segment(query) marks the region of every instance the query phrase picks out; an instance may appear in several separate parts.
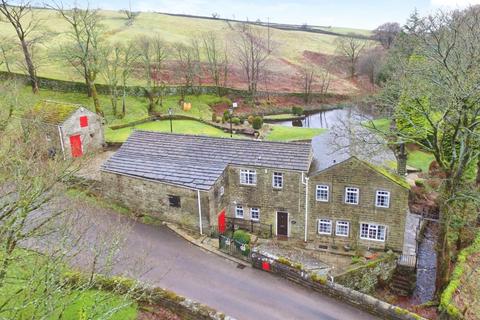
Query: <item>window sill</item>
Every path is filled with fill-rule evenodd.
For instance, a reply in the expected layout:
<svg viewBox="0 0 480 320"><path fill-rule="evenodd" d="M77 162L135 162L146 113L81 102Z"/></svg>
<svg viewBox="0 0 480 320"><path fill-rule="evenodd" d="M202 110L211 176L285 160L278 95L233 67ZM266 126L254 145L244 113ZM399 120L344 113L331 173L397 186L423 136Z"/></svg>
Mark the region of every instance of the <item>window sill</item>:
<svg viewBox="0 0 480 320"><path fill-rule="evenodd" d="M377 242L385 243L385 240L380 240L374 239L364 238L360 237L360 240L368 241Z"/></svg>

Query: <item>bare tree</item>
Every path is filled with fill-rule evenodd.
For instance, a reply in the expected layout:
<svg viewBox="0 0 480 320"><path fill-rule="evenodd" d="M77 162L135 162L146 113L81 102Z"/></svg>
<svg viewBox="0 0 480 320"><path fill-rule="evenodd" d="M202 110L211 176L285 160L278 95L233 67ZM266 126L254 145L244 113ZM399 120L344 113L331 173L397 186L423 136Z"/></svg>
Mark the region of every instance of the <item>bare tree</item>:
<svg viewBox="0 0 480 320"><path fill-rule="evenodd" d="M144 37L139 39L137 45L139 60L141 62L145 77L146 82L145 93L146 96L149 101L148 110L149 114L155 112L155 107L159 104L161 97L161 87L163 84L162 70L163 71L165 61L168 55L168 48L158 36L151 37Z"/></svg>
<svg viewBox="0 0 480 320"><path fill-rule="evenodd" d="M217 37L214 33L207 33L202 36L203 51L207 59L207 68L216 88L217 95L221 95L221 85L225 86L227 81L228 73L228 55L226 47L222 48Z"/></svg>
<svg viewBox="0 0 480 320"><path fill-rule="evenodd" d="M377 82L377 78L383 63L383 59L386 52L379 46L366 50L365 50L364 54L359 58L358 65L358 69L359 73L367 76L373 88Z"/></svg>
<svg viewBox="0 0 480 320"><path fill-rule="evenodd" d="M373 31L373 38L379 41L386 50L390 49L394 42L397 36L399 35L402 30L399 24L395 22L393 23L390 22L382 24Z"/></svg>
<svg viewBox="0 0 480 320"><path fill-rule="evenodd" d="M127 83L134 65L139 55L135 52L133 43L129 42L124 45L119 43L116 43L103 49L101 58L102 62L101 73L109 88L110 97L113 115L123 118L126 112L126 89ZM120 86L123 94L122 103L122 111L120 115L118 115L118 106L119 88Z"/></svg>
<svg viewBox="0 0 480 320"><path fill-rule="evenodd" d="M301 74L301 82L302 84L303 96L305 104L309 104L311 102L312 88L312 84L313 86L315 79L316 81L316 72L314 66L310 64L305 63L302 67Z"/></svg>
<svg viewBox="0 0 480 320"><path fill-rule="evenodd" d="M11 73L11 64L15 61L15 57L17 53L17 48L14 42L14 40L6 36L2 36L1 38L0 36L0 66L4 66L8 73Z"/></svg>
<svg viewBox="0 0 480 320"><path fill-rule="evenodd" d="M101 35L102 28L97 10L91 10L90 8L82 9L77 8L67 9L66 10L61 3L53 7L69 25L70 29L68 33L70 40L70 44L63 47L61 53L62 57L79 73L83 76L87 85L88 95L92 97L94 104L96 113L103 116L103 111L99 99L95 83L100 72L101 62L100 60L102 40Z"/></svg>
<svg viewBox="0 0 480 320"><path fill-rule="evenodd" d="M192 46L186 45L180 43L174 46L177 60L178 62L178 70L182 78L183 86L181 92L181 100L184 100L186 92L192 92L193 83L195 78L195 54L194 50Z"/></svg>
<svg viewBox="0 0 480 320"><path fill-rule="evenodd" d="M336 38L336 51L340 57L346 60L348 67L348 73L351 78L355 77L357 69L357 63L360 56L363 52L367 44L367 41L363 39L360 39L353 34L348 34L348 35Z"/></svg>
<svg viewBox="0 0 480 320"><path fill-rule="evenodd" d="M238 36L235 42L238 60L243 70L248 86L248 90L253 101L256 99L258 83L264 73L266 64L271 52L271 39L267 33L262 28L251 25L247 23L239 24L238 31Z"/></svg>
<svg viewBox="0 0 480 320"><path fill-rule="evenodd" d="M193 55L193 71L197 82L196 85L196 93L198 94L200 93L200 89L202 85L203 75L202 63L201 44L201 40L197 37L193 37L191 40L191 44Z"/></svg>
<svg viewBox="0 0 480 320"><path fill-rule="evenodd" d="M25 61L27 72L33 93L37 93L39 89L39 85L37 75L37 70L33 61L31 51L31 44L32 38L38 39L33 35L38 29L40 23L40 19L35 14L32 8L31 1L21 1L13 3L2 0L0 2L0 12L13 27L20 42Z"/></svg>
<svg viewBox="0 0 480 320"><path fill-rule="evenodd" d="M137 12L133 11L132 12L131 1L129 1L129 8L127 9L121 10L119 11L125 14L127 18L127 22L125 23L129 26L132 25L135 19L140 13L141 12Z"/></svg>

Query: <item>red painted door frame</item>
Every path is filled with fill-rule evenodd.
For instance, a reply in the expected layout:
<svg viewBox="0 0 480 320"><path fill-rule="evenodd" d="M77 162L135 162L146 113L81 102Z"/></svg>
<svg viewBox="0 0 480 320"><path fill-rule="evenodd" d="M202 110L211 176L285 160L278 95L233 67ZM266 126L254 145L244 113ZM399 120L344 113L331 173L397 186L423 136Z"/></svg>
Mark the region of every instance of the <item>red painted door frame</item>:
<svg viewBox="0 0 480 320"><path fill-rule="evenodd" d="M80 157L83 155L83 151L81 138L80 135L73 135L68 138L70 139L71 153L72 157L77 158L75 157Z"/></svg>

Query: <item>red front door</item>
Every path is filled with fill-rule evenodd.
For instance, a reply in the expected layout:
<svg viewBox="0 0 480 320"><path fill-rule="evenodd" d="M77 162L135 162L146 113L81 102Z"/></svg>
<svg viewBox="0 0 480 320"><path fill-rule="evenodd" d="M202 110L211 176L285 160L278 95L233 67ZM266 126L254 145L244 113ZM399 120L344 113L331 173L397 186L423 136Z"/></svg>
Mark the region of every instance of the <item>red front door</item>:
<svg viewBox="0 0 480 320"><path fill-rule="evenodd" d="M70 136L70 140L71 152L72 157L81 157L83 153L81 140L80 135L72 135L74 136Z"/></svg>
<svg viewBox="0 0 480 320"><path fill-rule="evenodd" d="M219 233L224 233L226 230L226 219L225 210L226 209L222 210L218 216L218 229Z"/></svg>

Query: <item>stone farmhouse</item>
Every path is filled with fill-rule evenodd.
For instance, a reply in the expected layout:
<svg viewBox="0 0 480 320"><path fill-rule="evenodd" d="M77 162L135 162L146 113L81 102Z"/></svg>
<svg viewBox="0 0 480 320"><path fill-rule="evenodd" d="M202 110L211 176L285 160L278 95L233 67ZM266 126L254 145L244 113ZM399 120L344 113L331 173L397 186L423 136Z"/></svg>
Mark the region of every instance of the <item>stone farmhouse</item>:
<svg viewBox="0 0 480 320"><path fill-rule="evenodd" d="M74 158L79 157L88 152L92 152L101 148L105 145L102 122L102 118L81 105L58 102L47 100L43 100L37 104L25 115L24 119L41 126L46 133L47 140L50 145L50 152L53 154L62 154L64 158Z"/></svg>
<svg viewBox="0 0 480 320"><path fill-rule="evenodd" d="M240 220L252 225L271 225L273 235L284 240L309 242L321 248L359 245L370 248L402 251L406 216L408 212L408 186L402 178L354 157L349 157L329 165L315 166L311 145L307 143L286 143L233 139L139 131L134 131L120 149L101 168L102 188L105 195L130 208L163 220L175 222L197 230L202 234L217 231L224 232L228 220Z"/></svg>

